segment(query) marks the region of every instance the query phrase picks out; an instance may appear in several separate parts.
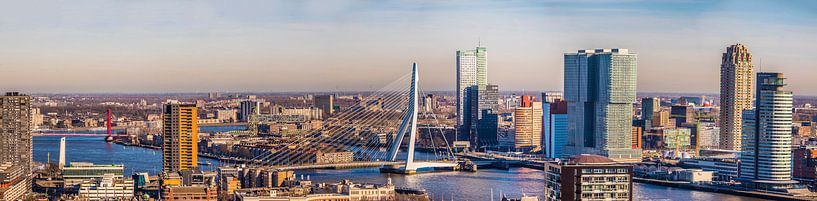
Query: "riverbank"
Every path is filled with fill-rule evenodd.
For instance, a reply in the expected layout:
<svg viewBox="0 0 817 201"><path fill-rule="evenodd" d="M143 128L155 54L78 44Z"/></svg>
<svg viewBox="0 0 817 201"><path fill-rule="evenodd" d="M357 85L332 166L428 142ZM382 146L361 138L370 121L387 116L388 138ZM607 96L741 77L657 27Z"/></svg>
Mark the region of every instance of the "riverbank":
<svg viewBox="0 0 817 201"><path fill-rule="evenodd" d="M219 160L227 162L236 163L245 163L250 162L250 160L242 159L231 158L218 156L212 154L204 153L198 153L198 156L205 158L207 158ZM161 150L162 148L161 147L148 145L130 143L121 141L115 141L114 143L124 146L128 146L145 148L150 149L157 150Z"/></svg>
<svg viewBox="0 0 817 201"><path fill-rule="evenodd" d="M494 195L501 193L514 197L518 197L524 194L542 196L545 183L542 170L525 168L512 168L508 170L484 169L477 172L443 172L430 174L410 175L381 174L378 168L362 168L337 170L327 169L299 170L295 172L298 176L311 177L312 182L323 182L332 183L347 179L359 183L385 183L390 179L397 186L419 189L426 189L430 196L437 198L444 194L448 197L454 194L460 200L485 200L490 197L492 190ZM66 161L88 162L99 164L125 164L125 175L146 172L152 175L159 175L162 170L162 153L160 149L144 148L104 142L104 137L67 137L66 144ZM674 200L707 200L730 201L764 201L758 198L677 188L641 183L633 183L633 200L655 201ZM33 137L33 158L36 162L45 163L49 160L47 156L52 155L51 162L59 151L60 137L43 136L45 137ZM222 163L218 160L200 157L199 161L209 161L212 165L199 167L204 171L215 171ZM403 152L397 157L405 157ZM417 158L425 158L418 155Z"/></svg>
<svg viewBox="0 0 817 201"><path fill-rule="evenodd" d="M778 194L761 192L753 191L746 191L722 187L714 186L709 185L705 186L693 184L687 182L671 181L659 180L643 178L633 177L634 182L656 185L669 187L686 189L690 190L701 191L734 195L765 199L775 200L792 201L807 201L814 200L807 197L798 197Z"/></svg>

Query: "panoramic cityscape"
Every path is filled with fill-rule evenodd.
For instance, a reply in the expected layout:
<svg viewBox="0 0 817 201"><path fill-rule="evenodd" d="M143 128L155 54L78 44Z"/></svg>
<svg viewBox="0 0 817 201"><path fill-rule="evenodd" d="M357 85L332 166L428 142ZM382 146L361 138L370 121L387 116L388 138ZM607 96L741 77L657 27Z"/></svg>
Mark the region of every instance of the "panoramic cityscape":
<svg viewBox="0 0 817 201"><path fill-rule="evenodd" d="M326 201L417 201L698 200L750 201L759 200L817 200L817 87L817 58L811 53L817 42L817 3L806 1L553 1L268 1L227 3L206 1L86 2L6 2L0 11L0 81L0 200Z"/></svg>

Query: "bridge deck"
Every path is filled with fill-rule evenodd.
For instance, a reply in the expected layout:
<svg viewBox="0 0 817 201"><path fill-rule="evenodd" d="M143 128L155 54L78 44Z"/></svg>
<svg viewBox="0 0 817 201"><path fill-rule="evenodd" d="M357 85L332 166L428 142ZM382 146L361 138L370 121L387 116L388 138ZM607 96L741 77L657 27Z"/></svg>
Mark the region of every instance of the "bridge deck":
<svg viewBox="0 0 817 201"><path fill-rule="evenodd" d="M356 162L345 163L329 164L304 164L300 165L280 166L264 166L271 169L282 170L293 170L316 169L327 169L331 168L340 169L359 168L378 167L392 165L402 165L406 163L405 161L360 161ZM450 161L423 161L421 162L414 162L412 166L419 168L448 167L453 167L457 165L456 162Z"/></svg>

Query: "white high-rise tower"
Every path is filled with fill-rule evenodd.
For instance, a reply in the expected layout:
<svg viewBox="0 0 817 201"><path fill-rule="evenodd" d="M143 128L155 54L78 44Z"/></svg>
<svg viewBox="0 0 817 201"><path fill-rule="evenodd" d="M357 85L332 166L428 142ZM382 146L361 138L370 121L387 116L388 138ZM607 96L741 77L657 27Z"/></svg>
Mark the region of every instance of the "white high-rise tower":
<svg viewBox="0 0 817 201"><path fill-rule="evenodd" d="M66 162L66 139L67 138L63 137L60 139L59 156L58 167L61 169L65 166Z"/></svg>
<svg viewBox="0 0 817 201"><path fill-rule="evenodd" d="M785 78L782 73L757 73L756 88L756 107L752 110L744 110L742 114L742 135L740 173L740 179L746 185L756 188L769 189L773 187L778 188L786 188L792 186L798 182L792 180L792 156L791 152L792 138L792 124L793 96L792 92L783 90Z"/></svg>

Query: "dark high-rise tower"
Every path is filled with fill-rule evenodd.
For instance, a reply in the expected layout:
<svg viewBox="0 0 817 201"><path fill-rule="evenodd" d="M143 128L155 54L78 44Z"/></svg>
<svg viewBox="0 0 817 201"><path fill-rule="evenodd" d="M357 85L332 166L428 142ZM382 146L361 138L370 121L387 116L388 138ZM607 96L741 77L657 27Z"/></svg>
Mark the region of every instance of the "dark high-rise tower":
<svg viewBox="0 0 817 201"><path fill-rule="evenodd" d="M332 114L334 113L334 106L333 101L334 103L334 97L331 95L315 95L314 98L313 103L315 107L322 109L323 113L323 118L327 118Z"/></svg>
<svg viewBox="0 0 817 201"><path fill-rule="evenodd" d="M462 126L462 131L461 135L467 136L469 141L474 145L486 144L480 142L479 137L482 134L478 134L479 120L483 118L482 114L484 110L490 110L489 113L498 111L498 85L492 85L474 85L466 89L466 95L465 109L463 114L465 118L465 120Z"/></svg>

